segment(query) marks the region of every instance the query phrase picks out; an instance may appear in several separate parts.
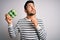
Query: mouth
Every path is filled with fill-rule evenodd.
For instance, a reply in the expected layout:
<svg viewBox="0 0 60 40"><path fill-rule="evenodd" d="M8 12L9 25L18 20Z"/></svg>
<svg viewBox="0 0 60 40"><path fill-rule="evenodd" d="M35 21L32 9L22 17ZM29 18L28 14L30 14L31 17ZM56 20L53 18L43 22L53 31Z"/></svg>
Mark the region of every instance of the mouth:
<svg viewBox="0 0 60 40"><path fill-rule="evenodd" d="M36 12L37 11L33 10L30 12L27 11L27 15L30 16L32 16L36 14Z"/></svg>

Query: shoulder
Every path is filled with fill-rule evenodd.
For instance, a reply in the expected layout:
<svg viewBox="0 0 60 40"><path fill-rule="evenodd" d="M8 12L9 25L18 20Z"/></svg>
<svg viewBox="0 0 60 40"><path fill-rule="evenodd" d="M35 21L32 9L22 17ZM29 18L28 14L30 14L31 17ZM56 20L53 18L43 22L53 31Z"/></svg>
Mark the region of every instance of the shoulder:
<svg viewBox="0 0 60 40"><path fill-rule="evenodd" d="M44 28L44 24L42 19L37 19L38 21L39 26L42 28Z"/></svg>
<svg viewBox="0 0 60 40"><path fill-rule="evenodd" d="M18 22L25 21L25 19L23 18L21 19L19 19Z"/></svg>
<svg viewBox="0 0 60 40"><path fill-rule="evenodd" d="M25 22L27 20L24 18L20 19L19 19L17 23L19 24Z"/></svg>
<svg viewBox="0 0 60 40"><path fill-rule="evenodd" d="M43 22L43 20L42 19L38 19L37 17L38 22Z"/></svg>

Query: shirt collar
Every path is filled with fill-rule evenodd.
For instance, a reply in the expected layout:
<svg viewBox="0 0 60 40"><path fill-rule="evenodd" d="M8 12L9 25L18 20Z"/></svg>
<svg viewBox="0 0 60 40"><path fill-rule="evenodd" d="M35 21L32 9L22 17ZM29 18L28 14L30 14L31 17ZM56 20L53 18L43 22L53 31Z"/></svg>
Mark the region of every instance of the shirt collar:
<svg viewBox="0 0 60 40"><path fill-rule="evenodd" d="M27 21L31 21L31 19L25 18Z"/></svg>

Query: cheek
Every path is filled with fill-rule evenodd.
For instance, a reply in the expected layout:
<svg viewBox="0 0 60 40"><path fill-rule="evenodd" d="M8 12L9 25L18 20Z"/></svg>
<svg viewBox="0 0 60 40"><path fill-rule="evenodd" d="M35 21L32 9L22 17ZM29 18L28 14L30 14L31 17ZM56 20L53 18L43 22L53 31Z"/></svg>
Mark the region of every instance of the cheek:
<svg viewBox="0 0 60 40"><path fill-rule="evenodd" d="M28 7L27 10L30 11L32 10L31 7Z"/></svg>

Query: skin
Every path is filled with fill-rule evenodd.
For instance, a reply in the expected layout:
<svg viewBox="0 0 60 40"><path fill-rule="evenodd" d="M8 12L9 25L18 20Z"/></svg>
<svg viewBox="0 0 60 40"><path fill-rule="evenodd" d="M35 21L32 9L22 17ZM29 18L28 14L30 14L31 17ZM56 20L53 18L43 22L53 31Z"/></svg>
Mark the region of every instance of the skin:
<svg viewBox="0 0 60 40"><path fill-rule="evenodd" d="M38 23L36 17L36 12L35 7L33 3L28 3L26 7L28 8L25 10L25 11L27 15L26 17L26 18L30 19L33 24L34 22L35 29L37 27ZM12 18L7 14L5 14L5 20L6 20L8 24L12 24ZM27 14L32 14L31 13L34 15L30 16Z"/></svg>
<svg viewBox="0 0 60 40"><path fill-rule="evenodd" d="M9 25L12 24L12 18L9 16L11 15L5 14L5 19Z"/></svg>

